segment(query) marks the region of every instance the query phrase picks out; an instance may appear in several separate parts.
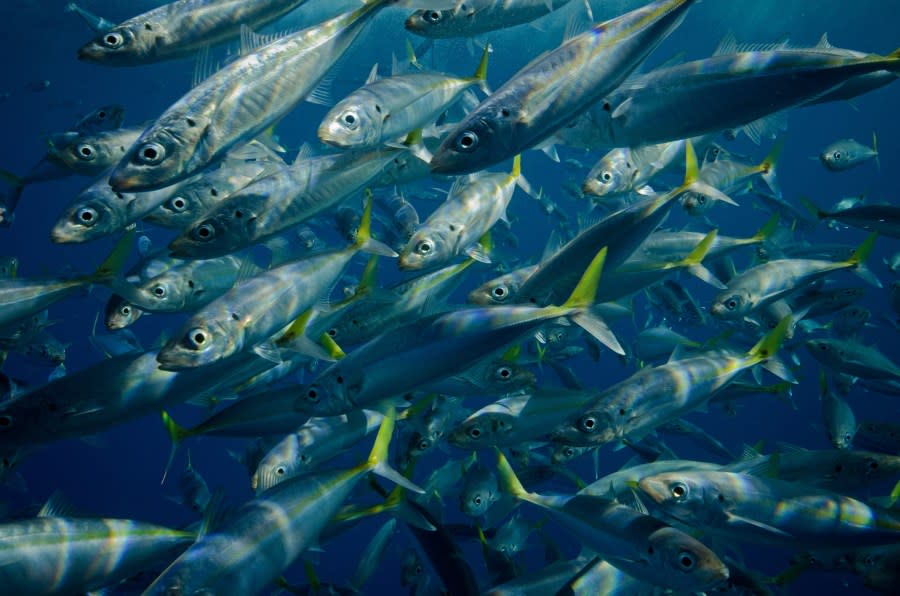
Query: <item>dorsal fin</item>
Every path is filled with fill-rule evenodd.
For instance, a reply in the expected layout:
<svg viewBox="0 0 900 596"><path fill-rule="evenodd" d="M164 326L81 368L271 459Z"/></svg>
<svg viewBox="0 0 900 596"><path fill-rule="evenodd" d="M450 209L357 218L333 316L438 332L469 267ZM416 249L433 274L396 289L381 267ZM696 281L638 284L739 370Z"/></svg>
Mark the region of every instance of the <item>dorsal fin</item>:
<svg viewBox="0 0 900 596"><path fill-rule="evenodd" d="M63 496L61 490L55 490L38 512L36 517L42 518L61 517L85 517L84 513L77 510L77 508L67 501Z"/></svg>
<svg viewBox="0 0 900 596"><path fill-rule="evenodd" d="M733 32L729 31L721 38L713 53L713 56L727 55L736 53L737 51L738 44Z"/></svg>
<svg viewBox="0 0 900 596"><path fill-rule="evenodd" d="M209 45L204 45L198 52L196 57L192 79L191 87L194 88L213 74L220 68L220 64L213 61Z"/></svg>
<svg viewBox="0 0 900 596"><path fill-rule="evenodd" d="M379 77L378 72L378 63L376 62L372 67L366 80L365 83L367 85L374 82L378 80Z"/></svg>
<svg viewBox="0 0 900 596"><path fill-rule="evenodd" d="M815 47L823 49L830 49L835 47L829 41L827 32L823 33Z"/></svg>

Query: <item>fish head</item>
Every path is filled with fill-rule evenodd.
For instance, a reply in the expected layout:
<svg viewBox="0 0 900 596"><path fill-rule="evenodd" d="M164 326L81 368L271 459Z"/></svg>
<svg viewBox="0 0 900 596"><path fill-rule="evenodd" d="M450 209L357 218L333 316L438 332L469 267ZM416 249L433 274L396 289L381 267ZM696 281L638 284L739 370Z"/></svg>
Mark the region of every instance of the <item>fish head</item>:
<svg viewBox="0 0 900 596"><path fill-rule="evenodd" d="M266 454L259 463L251 478L251 487L257 495L283 482L300 474L303 468L309 468L310 455L303 452L305 446L301 446L296 434L290 434Z"/></svg>
<svg viewBox="0 0 900 596"><path fill-rule="evenodd" d="M581 188L585 195L603 196L627 192L631 186L631 182L638 171L631 166L630 162L615 152L602 158L590 171Z"/></svg>
<svg viewBox="0 0 900 596"><path fill-rule="evenodd" d="M188 178L199 169L208 165L212 159L204 143L209 129L209 118L203 113L177 110L167 113L146 129L126 152L110 176L110 185L117 191L141 191L159 189Z"/></svg>
<svg viewBox="0 0 900 596"><path fill-rule="evenodd" d="M498 444L499 436L505 430L512 429L512 424L504 420L501 425L498 420L502 415L493 414L474 415L462 423L450 433L448 439L451 444L462 449L473 449Z"/></svg>
<svg viewBox="0 0 900 596"><path fill-rule="evenodd" d="M442 10L432 9L430 10L417 10L407 18L404 24L405 29L415 34L427 37L431 37L440 36L442 32L447 33L453 29L453 16L451 10Z"/></svg>
<svg viewBox="0 0 900 596"><path fill-rule="evenodd" d="M575 459L585 452L584 448L568 445L559 445L554 448L551 454L551 462L554 464L565 464Z"/></svg>
<svg viewBox="0 0 900 596"><path fill-rule="evenodd" d="M78 49L78 59L91 62L95 62L113 66L125 66L137 64L144 61L155 53L157 42L162 30L161 24L148 21L142 23L134 22L124 23L102 33Z"/></svg>
<svg viewBox="0 0 900 596"><path fill-rule="evenodd" d="M406 446L405 457L404 461L408 462L415 458L417 458L432 450L436 444L435 439L438 438L428 433L413 432Z"/></svg>
<svg viewBox="0 0 900 596"><path fill-rule="evenodd" d="M112 208L110 202L103 197L95 195L93 199L89 196L68 208L52 228L50 236L53 243L81 243L111 234L121 229L126 225L123 211ZM111 199L118 202L123 199Z"/></svg>
<svg viewBox="0 0 900 596"><path fill-rule="evenodd" d="M683 208L688 215L695 216L700 216L706 213L712 208L714 201L708 197L702 194L694 192L687 192L679 199Z"/></svg>
<svg viewBox="0 0 900 596"><path fill-rule="evenodd" d="M840 170L846 168L848 163L849 152L844 150L844 148L839 146L833 146L825 149L820 155L820 160L825 167L830 170Z"/></svg>
<svg viewBox="0 0 900 596"><path fill-rule="evenodd" d="M114 294L107 303L104 314L104 322L107 328L112 331L126 328L135 322L141 316L142 311L120 296Z"/></svg>
<svg viewBox="0 0 900 596"><path fill-rule="evenodd" d="M486 377L484 386L491 392L495 391L500 394L504 394L511 393L520 389L532 387L536 385L536 375L526 367L504 360L498 360L491 363L485 370Z"/></svg>
<svg viewBox="0 0 900 596"><path fill-rule="evenodd" d="M621 431L617 426L614 417L609 413L603 410L588 410L579 417L572 426L579 436L579 444L604 444L622 437Z"/></svg>
<svg viewBox="0 0 900 596"><path fill-rule="evenodd" d="M169 244L170 255L181 257L210 258L224 255L249 245L256 236L258 218L263 197L239 197L247 200L239 200L235 197L220 206L204 218L193 224Z"/></svg>
<svg viewBox="0 0 900 596"><path fill-rule="evenodd" d="M836 361L843 358L842 351L838 345L828 339L811 339L804 342L807 349L813 357L822 362L829 362Z"/></svg>
<svg viewBox="0 0 900 596"><path fill-rule="evenodd" d="M173 312L180 310L188 303L188 298L193 292L192 286L193 282L182 276L166 272L149 280L136 289L143 299L142 304L153 305L152 310L148 305L148 310L154 311Z"/></svg>
<svg viewBox="0 0 900 596"><path fill-rule="evenodd" d="M195 195L191 192L185 192L186 189L181 189L159 206L158 211L162 212L164 218L177 218L185 214L196 213L199 205Z"/></svg>
<svg viewBox="0 0 900 596"><path fill-rule="evenodd" d="M752 304L748 293L740 290L724 292L717 297L711 307L711 313L716 317L723 319L736 319L743 316L752 309Z"/></svg>
<svg viewBox="0 0 900 596"><path fill-rule="evenodd" d="M444 263L453 256L453 243L443 231L434 227L428 226L418 230L412 237L401 252L398 262L401 270L414 270L427 269ZM455 230L449 233L456 233Z"/></svg>
<svg viewBox="0 0 900 596"><path fill-rule="evenodd" d="M713 551L698 540L683 532L671 527L664 527L649 535L646 551L649 573L657 577L661 582L675 590L692 591L709 591L729 578L729 569Z"/></svg>
<svg viewBox="0 0 900 596"><path fill-rule="evenodd" d="M506 304L515 293L517 289L513 283L514 279L511 274L506 274L485 283L475 289L468 294L467 301L471 304L486 306Z"/></svg>
<svg viewBox="0 0 900 596"><path fill-rule="evenodd" d="M376 146L381 139L383 124L388 115L377 102L374 103L366 102L362 103L340 102L326 116L318 128L317 135L322 142L340 148L360 148Z"/></svg>
<svg viewBox="0 0 900 596"><path fill-rule="evenodd" d="M175 371L198 367L219 361L239 351L242 337L240 322L232 317L227 320L207 320L200 315L189 320L182 332L171 339L158 353L157 360L162 370Z"/></svg>
<svg viewBox="0 0 900 596"><path fill-rule="evenodd" d="M465 516L476 518L484 515L497 499L496 489L495 491L486 483L477 483L473 487L464 489L460 495L460 509Z"/></svg>
<svg viewBox="0 0 900 596"><path fill-rule="evenodd" d="M362 378L357 374L337 366L337 362L324 371L309 385L300 394L294 405L295 410L305 412L317 416L329 416L342 414L353 408L354 399L362 389Z"/></svg>
<svg viewBox="0 0 900 596"><path fill-rule="evenodd" d="M667 514L678 519L696 519L696 515L704 510L705 502L705 491L702 483L684 474L676 472L671 472L644 477L638 483L639 489L648 496Z"/></svg>
<svg viewBox="0 0 900 596"><path fill-rule="evenodd" d="M482 107L478 108L453 128L434 153L430 163L431 173L448 175L473 173L511 157L518 152L516 128L517 109L505 106L502 101L498 100Z"/></svg>
<svg viewBox="0 0 900 596"><path fill-rule="evenodd" d="M102 138L94 136L85 136L74 133L65 133L61 135L54 135L47 157L52 161L64 165L68 170L80 171L91 168L96 164L102 162L109 152L107 148L103 145Z"/></svg>

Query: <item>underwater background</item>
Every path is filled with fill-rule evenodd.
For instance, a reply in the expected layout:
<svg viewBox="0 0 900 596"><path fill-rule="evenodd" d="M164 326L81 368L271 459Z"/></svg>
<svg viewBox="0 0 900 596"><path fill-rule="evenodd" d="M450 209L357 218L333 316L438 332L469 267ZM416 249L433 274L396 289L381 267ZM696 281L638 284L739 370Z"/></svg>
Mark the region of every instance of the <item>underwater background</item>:
<svg viewBox="0 0 900 596"><path fill-rule="evenodd" d="M115 103L126 106L126 126L150 122L191 87L193 60L179 60L132 68L106 68L76 60L76 49L94 35L77 16L64 10L65 0L1 0L0 5L0 49L4 58L0 80L0 168L23 174L43 155L47 137L100 105ZM0 486L0 517L15 515L59 489L76 506L99 515L144 520L175 527L197 519L191 511L167 498L178 494L177 481L189 448L192 464L212 488L224 487L228 504L237 505L252 496L247 470L226 451L243 451L245 441L211 438L189 439L180 450L166 485L160 483L170 444L158 415L120 425L89 444L77 439L51 444L32 455L18 468L27 488ZM802 209L797 197L805 195L824 208L845 197L866 194L866 201L898 204L900 158L900 83L895 83L852 100L791 110L777 176L786 199ZM710 56L722 35L732 32L739 42L773 42L787 37L797 46L813 46L824 32L834 46L885 55L900 46L900 3L895 0L820 1L814 0L705 0L692 8L684 23L649 57L644 70L682 53L687 60ZM0 230L0 254L18 256L22 278L91 272L113 246L113 238L80 245L54 245L48 235L53 222L89 179L71 177L29 186L23 194L13 226ZM819 403L818 364L799 348L800 382L792 391L796 409L766 394L742 401L736 417L716 409L687 416L739 454L742 444L786 442L809 448L828 448ZM388 71L392 53L402 57L406 38L419 42L402 28L408 9L386 9L338 64L333 92L336 99L362 84L375 61ZM102 313L109 291L99 287L50 307L53 334L69 344L65 368L78 371L103 358L88 338L100 312L97 334L103 334ZM558 45L566 22L554 15L539 21L539 29L526 25L481 37L493 45L488 80L495 90L531 58ZM541 187L575 223L579 214L588 214L590 201L573 197L563 189L567 181L581 182L586 172L531 150L522 156L522 170L534 188ZM385 519L381 516L363 521L310 556L322 582L339 581L354 569L367 542ZM509 209L518 246L500 248L525 260L539 258L555 219L518 190ZM868 288L861 303L875 315L862 337L898 362L900 339L885 291ZM835 139L854 138L867 145L876 131L881 168L873 161L846 172L829 173L814 156ZM380 568L365 589L372 594L400 593L401 554L416 541L401 523ZM295 151L304 141L316 144L315 127L329 108L303 103L276 127L281 144ZM750 208L751 199L738 197L741 209L720 205L708 214L724 235L750 236L768 219L768 211ZM634 371L606 350L597 362L581 357L572 365L585 387L603 389ZM422 62L430 68L467 76L479 60L462 41L440 40ZM858 576L807 573L784 591L795 594L866 594ZM858 420L900 420L897 398L853 388L848 399ZM270 30L304 26L358 4L354 2L312 0ZM791 553L778 548L739 545L748 567L773 576L788 567ZM83 0L83 8L117 22L160 4L149 0ZM132 328L146 348L182 325L185 315L143 316ZM822 223L800 233L812 243L861 243L866 232ZM3 371L34 386L45 381L51 369L11 353ZM882 262L900 249L897 239L879 238L869 266L886 286L896 278ZM592 1L595 20L603 20L641 5L642 1ZM450 302L463 302L466 292L495 275L489 267L473 267ZM726 145L729 151L762 159L772 141L755 146L742 136ZM600 473L616 470L633 454L604 447L600 453ZM666 441L683 458L703 459L709 456L690 441L675 437ZM461 547L478 577L485 577L479 544L460 538ZM544 564L542 542L532 533L523 556L527 568ZM571 537L548 522L543 528L569 556L580 550ZM368 439L327 467L351 466L365 456L372 442ZM199 407L173 407L172 416L182 424L199 422L207 413ZM708 304L715 290L683 275L681 280L703 306ZM415 478L420 480L448 457L438 450L420 461ZM560 156L591 165L603 154L559 147ZM405 193L424 219L438 203L418 197L415 185ZM167 244L172 232L145 225L140 228L158 247ZM694 339L708 339L718 331L680 324L675 329ZM458 510L456 495L446 495L446 521L469 522ZM572 469L587 482L594 477L590 457L573 462ZM646 298L638 295L633 306L638 331L649 313ZM624 343L637 333L629 320L612 323ZM677 230L691 220L677 207L664 226ZM383 264L379 270L380 284L400 280L400 272ZM299 561L284 576L293 584L307 581ZM835 277L840 285L862 286L857 278L843 272ZM344 242L320 225L321 237L334 247ZM534 369L543 383L559 384L551 371ZM536 523L542 517L535 508L522 507L523 515ZM890 492L892 483L873 486L872 497ZM548 484L541 492L570 491L572 486ZM365 261L357 257L348 273L357 276ZM448 185L442 181L424 181L421 188ZM739 267L746 266L749 253L737 257ZM448 446L454 458L468 455ZM492 452L484 451L482 460L493 462Z"/></svg>

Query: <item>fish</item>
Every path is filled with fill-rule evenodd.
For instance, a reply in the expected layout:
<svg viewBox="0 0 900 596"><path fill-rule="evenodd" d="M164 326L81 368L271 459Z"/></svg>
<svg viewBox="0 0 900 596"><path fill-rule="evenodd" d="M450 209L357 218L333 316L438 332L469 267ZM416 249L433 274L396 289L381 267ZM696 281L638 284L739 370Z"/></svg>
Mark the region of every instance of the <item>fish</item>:
<svg viewBox="0 0 900 596"><path fill-rule="evenodd" d="M822 210L806 198L800 197L801 201L818 220L827 220L836 221L851 226L874 232L893 238L900 238L900 208L892 205L859 205L845 209L830 212Z"/></svg>
<svg viewBox="0 0 900 596"><path fill-rule="evenodd" d="M352 468L319 473L311 481L305 478L283 483L245 503L220 527L201 538L176 559L146 590L145 594L170 594L178 590L184 593L207 591L255 594L274 581L300 554L313 545L318 536L358 483L370 472L380 474L413 490L421 490L391 468L387 462L387 451L393 430L393 414L388 414L382 424L369 458ZM233 548L235 544L244 544L247 548Z"/></svg>
<svg viewBox="0 0 900 596"><path fill-rule="evenodd" d="M583 495L552 497L526 491L501 452L498 450L498 468L504 490L519 500L535 505L562 525L584 545L605 558L609 563L633 576L666 588L686 590L708 590L723 582L729 576L728 569L714 553L697 540L662 522L611 500L589 495Z"/></svg>
<svg viewBox="0 0 900 596"><path fill-rule="evenodd" d="M263 457L251 478L251 488L258 494L294 477L315 472L322 464L339 455L379 427L384 416L376 411L362 410L345 415L328 418L312 418L305 423L275 446Z"/></svg>
<svg viewBox="0 0 900 596"><path fill-rule="evenodd" d="M407 18L404 24L407 31L431 39L442 39L473 36L534 21L568 4L570 0L468 0L464 3L458 3L451 9L423 9L417 10Z"/></svg>
<svg viewBox="0 0 900 596"><path fill-rule="evenodd" d="M787 316L775 329L761 339L749 350L743 353L732 349L713 349L683 358L675 358L660 366L643 368L628 378L596 395L591 403L554 430L552 440L558 443L577 445L598 445L626 439L631 443L636 443L652 432L660 425L679 418L688 412L703 407L716 391L725 387L741 372L760 364L781 376L792 377L779 363L776 355L792 319Z"/></svg>
<svg viewBox="0 0 900 596"><path fill-rule="evenodd" d="M415 72L382 78L370 78L366 85L352 92L332 107L318 127L317 136L323 143L344 149L358 149L371 148L403 138L413 131L422 129L431 124L469 89L477 85L487 94L486 82L488 59L491 49L489 45L484 49L480 63L472 76L464 78L437 72Z"/></svg>
<svg viewBox="0 0 900 596"><path fill-rule="evenodd" d="M539 144L548 138L561 126L574 119L599 99L622 83L682 21L693 0L659 0L596 26L565 41L556 49L539 57L524 67L450 130L430 162L432 172L443 174L462 174L476 171L500 162Z"/></svg>
<svg viewBox="0 0 900 596"><path fill-rule="evenodd" d="M600 340L620 352L620 347L603 322L586 309L593 301L606 253L605 248L595 256L570 298L559 307L499 307L467 308L421 319L417 322L380 335L326 368L298 396L297 408L303 410L312 406L323 415L344 413L360 406L396 395L451 375L469 366L489 354L507 349L509 345L534 332L547 320L568 316L577 324L585 327ZM417 362L411 369L410 362Z"/></svg>
<svg viewBox="0 0 900 596"><path fill-rule="evenodd" d="M156 565L164 565L191 545L196 538L196 532L174 529L151 523L128 519L69 517L54 514L53 508L45 508L45 512L35 518L0 523L0 578L6 591L19 594L70 593L87 592L115 584Z"/></svg>
<svg viewBox="0 0 900 596"><path fill-rule="evenodd" d="M738 318L786 296L835 271L858 269L860 264L865 262L872 250L877 235L873 233L858 247L854 254L844 261L834 262L819 260L795 259L778 259L753 267L729 281L725 289L721 290L714 299L710 311L716 317L724 319L733 319Z"/></svg>
<svg viewBox="0 0 900 596"><path fill-rule="evenodd" d="M396 156L408 152L408 148L386 148L377 150L318 156L307 159L302 151L290 166L283 167L271 174L255 180L227 198L195 221L169 244L170 254L184 258L209 258L222 256L267 240L337 204L371 184L373 178Z"/></svg>
<svg viewBox="0 0 900 596"><path fill-rule="evenodd" d="M793 547L808 546L869 546L895 542L900 529L900 520L853 498L798 484L727 471L681 471L646 477L638 482L638 488L670 516L713 533L742 541L774 543Z"/></svg>
<svg viewBox="0 0 900 596"><path fill-rule="evenodd" d="M455 257L464 254L478 262L490 262L490 258L479 241L498 221L506 219L506 211L517 186L530 188L521 176L521 158L516 156L509 174L490 173L486 172L458 178L451 188L446 201L419 226L400 254L398 262L402 270L428 269L447 263Z"/></svg>
<svg viewBox="0 0 900 596"><path fill-rule="evenodd" d="M106 20L92 26L100 35L78 49L78 59L106 66L135 66L193 55L204 48L238 38L243 26L254 30L277 20L305 2L305 0L265 0L248 4L231 0L176 0L111 26Z"/></svg>
<svg viewBox="0 0 900 596"><path fill-rule="evenodd" d="M830 144L820 153L819 158L824 167L828 170L833 172L844 171L856 167L869 160L874 159L879 170L880 166L878 159L877 138L873 131L872 142L872 147L868 147L853 139L843 139Z"/></svg>
<svg viewBox="0 0 900 596"><path fill-rule="evenodd" d="M210 76L169 107L156 121L143 131L110 175L110 185L119 192L147 190L164 187L189 177L224 157L231 149L258 136L289 112L315 88L335 61L340 58L380 9L395 0L372 0L356 10L339 16L326 22L276 40L247 53Z"/></svg>
<svg viewBox="0 0 900 596"><path fill-rule="evenodd" d="M66 279L31 280L19 277L0 279L0 329L20 320L40 312L80 290L94 283L108 283L121 273L132 243L131 237L126 234L114 247L108 256L98 267L93 274L74 277Z"/></svg>
<svg viewBox="0 0 900 596"><path fill-rule="evenodd" d="M842 372L869 379L880 379L895 380L900 379L900 367L875 346L866 345L852 340L828 339L812 339L805 342L808 351L813 357L832 371Z"/></svg>
<svg viewBox="0 0 900 596"><path fill-rule="evenodd" d="M772 123L761 119L776 119L781 111L806 104L835 100L828 93L857 78L884 71L897 74L900 55L896 52L883 57L836 48L795 48L773 47L757 51L743 51L741 46L728 44L712 57L658 69L633 77L598 101L579 117L572 118L553 138L565 144L594 147L634 146L678 140L745 126L757 140L761 130L769 129Z"/></svg>
<svg viewBox="0 0 900 596"><path fill-rule="evenodd" d="M280 355L272 354L271 337L287 327L298 317L313 306L335 283L351 259L361 250L389 255L397 254L370 236L372 200L369 199L357 237L357 241L348 247L289 262L262 273L233 288L195 313L178 334L166 343L157 356L160 366L167 370L179 370L208 365L245 350L251 350L262 357L281 361Z"/></svg>

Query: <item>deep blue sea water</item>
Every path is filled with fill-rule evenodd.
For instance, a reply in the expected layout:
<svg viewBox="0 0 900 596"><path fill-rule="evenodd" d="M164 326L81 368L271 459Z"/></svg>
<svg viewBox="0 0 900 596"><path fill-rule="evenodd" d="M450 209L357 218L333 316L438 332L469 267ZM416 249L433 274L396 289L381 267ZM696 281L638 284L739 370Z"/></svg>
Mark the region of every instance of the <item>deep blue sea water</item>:
<svg viewBox="0 0 900 596"><path fill-rule="evenodd" d="M75 50L93 35L79 18L63 11L64 0L4 0L0 5L3 53L0 108L0 167L22 174L42 157L47 134L64 130L83 114L102 104L119 103L125 105L127 126L151 121L189 89L193 71L191 59L118 70L77 61ZM898 202L900 82L853 100L791 111L778 175L785 197L799 206L796 198L803 194L823 206L864 192L871 202ZM103 435L101 448L73 440L47 446L20 466L27 493L0 487L0 507L11 513L60 489L76 505L103 516L141 519L175 526L191 522L193 513L166 498L178 494L174 481L159 485L170 443L156 415L124 424ZM788 35L794 45L813 45L825 31L835 46L885 55L899 46L897 1L859 0L855 2L706 0L692 8L684 24L654 52L647 64L656 64L682 52L688 60L710 55L722 35L731 30L740 42L771 42ZM110 238L83 245L53 245L48 238L52 223L88 180L72 177L27 187L12 227L0 230L0 254L18 256L22 277L92 271L114 243ZM689 416L735 451L744 443L785 441L810 448L827 448L818 396L818 365L800 347L801 378L793 393L797 411L766 396L745 400L736 417L725 416L717 409ZM338 97L362 83L375 60L387 71L392 52L402 56L407 35L401 25L407 11L392 8L384 13L338 65L334 94ZM97 287L90 293L69 299L50 308L53 334L69 344L67 370L80 370L103 358L87 341L97 312L101 312L109 292ZM537 28L523 27L484 37L494 45L488 80L495 89L537 53L557 46L564 23L549 20ZM193 464L212 487L224 486L229 504L238 504L251 497L246 471L225 449L242 450L243 442L209 438L189 442ZM364 546L384 519L369 519L329 544L315 558L321 580L338 582L354 569ZM572 199L561 186L570 177L579 183L584 174L554 163L537 151L523 155L523 171L534 187L542 187L573 219L589 205ZM510 208L520 259L537 259L555 221L519 190ZM853 137L866 144L877 131L881 170L872 161L842 174L827 172L813 156L833 140ZM720 206L709 213L724 235L751 235L769 216L745 198L739 207ZM277 134L288 148L315 139L315 128L328 108L303 103L278 126ZM368 590L374 594L398 593L401 554L416 541L401 527ZM573 365L585 386L602 389L632 373L607 351L597 363L582 358ZM900 420L896 399L854 388L848 398L858 420ZM793 594L862 594L861 581L850 575L808 575L789 588ZM426 64L458 74L470 74L478 60L459 42L440 42ZM82 6L115 22L159 4L153 1L85 0ZM786 567L789 551L741 546L749 566L769 575ZM133 329L147 347L165 331L178 329L185 317L156 315L142 318ZM877 319L862 337L899 361L897 330ZM11 354L3 371L36 385L44 381L51 370ZM804 235L811 243L862 242L865 232L819 226ZM900 250L897 239L879 238L870 266L886 287L894 278L881 261ZM891 317L886 291L868 288L862 304L876 314ZM641 4L637 1L593 2L596 18L606 18ZM631 453L601 450L601 471L616 470ZM690 442L672 438L669 445L684 458L708 457ZM484 267L471 271L456 298L494 275ZM478 577L485 577L479 546L466 542L462 546ZM545 528L569 555L579 550L570 537L548 523ZM544 558L540 541L533 534L523 560L538 566ZM727 148L760 158L768 151L741 138ZM561 155L591 165L603 154L560 148ZM708 304L714 291L690 279L685 283L703 305ZM186 406L174 409L175 418L188 422L202 420L203 411ZM418 464L417 480L448 456L440 451ZM160 247L168 241L170 232L146 226L143 231ZM449 521L466 522L456 507L456 495L446 496ZM334 465L353 464L368 451L368 441ZM717 331L680 326L678 331L704 339ZM635 301L635 319L641 326L648 312L645 299ZM677 208L666 225L675 229L690 222ZM285 574L290 581L304 583L303 567L296 565ZM613 326L627 340L636 333L627 320ZM436 204L413 199L423 219ZM843 285L863 285L848 273L834 276ZM593 472L583 459L573 467L585 479ZM381 267L385 283L400 278L390 267ZM310 0L311 9L329 6L329 0ZM184 450L175 461L175 473L184 466ZM872 494L885 494L891 486L878 486ZM551 373L540 373L549 384L557 382ZM50 83L41 91L31 90L42 80ZM350 271L359 272L364 261L359 258ZM539 515L525 508L525 515L537 522ZM325 237L335 246L343 242L334 235ZM426 182L424 186L448 186L443 182ZM455 458L466 454L448 447Z"/></svg>

